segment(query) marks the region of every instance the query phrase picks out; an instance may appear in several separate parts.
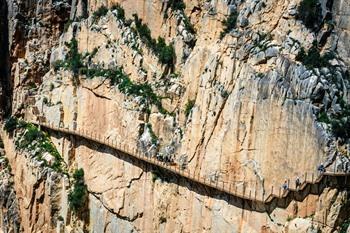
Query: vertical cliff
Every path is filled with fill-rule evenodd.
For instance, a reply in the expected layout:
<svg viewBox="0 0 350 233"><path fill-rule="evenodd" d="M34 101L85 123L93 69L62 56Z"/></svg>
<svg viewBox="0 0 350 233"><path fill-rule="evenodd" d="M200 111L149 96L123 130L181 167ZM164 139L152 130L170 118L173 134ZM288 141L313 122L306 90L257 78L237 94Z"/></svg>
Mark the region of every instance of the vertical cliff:
<svg viewBox="0 0 350 233"><path fill-rule="evenodd" d="M189 169L193 175L215 182L224 182L236 189L257 190L263 195L273 191L277 192L286 180L293 186L297 177L303 181L317 172L320 163L329 171L347 174L350 170L349 151L350 124L349 57L350 4L345 1L333 0L199 1L160 1L144 0L128 1L94 0L52 1L0 0L0 45L1 105L4 112L11 112L12 117L3 122L3 140L14 183L11 199L16 200L19 216L2 214L11 220L14 231L33 232L311 232L315 229L324 232L340 231L346 229L349 222L348 209L349 196L347 187L331 180L315 192L308 190L304 198L266 207L256 202L249 202L202 186L134 159L123 153L89 140L28 124L24 120L42 121L91 133L120 144L175 167ZM10 231L2 224L4 231Z"/></svg>
<svg viewBox="0 0 350 233"><path fill-rule="evenodd" d="M0 25L0 29L1 33L0 38L0 52L1 50L0 59L0 72L1 76L0 78L1 82L0 99L0 103L2 107L2 115L8 113L10 109L11 99L11 82L10 67L9 44L9 34L8 11L8 7L7 2L8 1L4 0L0 2L0 16L1 20Z"/></svg>

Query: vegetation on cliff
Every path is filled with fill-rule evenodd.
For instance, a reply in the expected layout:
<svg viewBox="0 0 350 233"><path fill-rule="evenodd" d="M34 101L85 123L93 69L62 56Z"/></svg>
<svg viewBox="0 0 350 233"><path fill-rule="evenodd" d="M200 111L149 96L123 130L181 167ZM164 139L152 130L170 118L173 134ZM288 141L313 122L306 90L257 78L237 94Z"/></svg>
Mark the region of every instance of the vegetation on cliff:
<svg viewBox="0 0 350 233"><path fill-rule="evenodd" d="M161 100L163 97L158 96L153 90L151 86L147 83L143 83L139 84L135 83L124 73L122 68L118 67L113 68L109 69L100 68L96 65L94 68L90 68L82 62L82 56L77 49L78 45L76 39L74 38L67 44L69 48L69 52L67 58L63 61L59 61L55 62L53 66L56 71L60 68L66 69L72 71L74 75L74 84L78 83L78 79L76 76L79 74L85 75L89 78L98 77L104 77L110 81L110 85L117 86L120 92L128 96L141 97L142 101L146 106L153 105L157 106L158 110L163 114L171 114L165 110L162 105Z"/></svg>
<svg viewBox="0 0 350 233"><path fill-rule="evenodd" d="M46 133L42 131L36 126L30 123L18 119L14 117L9 117L5 122L4 128L8 133L12 133L17 129L17 134L15 138L15 144L18 149L26 151L36 157L40 161L42 161L44 165L49 167L58 172L63 172L63 168L62 164L63 160L59 153L51 141L49 137ZM43 156L47 153L54 157L52 162L48 162Z"/></svg>
<svg viewBox="0 0 350 233"><path fill-rule="evenodd" d="M341 99L340 98L339 104L343 111L328 113L324 110L321 111L318 115L318 121L325 123L330 125L330 129L332 133L336 138L340 139L340 143L345 143L349 140L350 136L350 106L347 104Z"/></svg>
<svg viewBox="0 0 350 233"><path fill-rule="evenodd" d="M191 23L189 19L186 15L184 11L186 7L185 2L184 4L183 0L170 0L167 2L167 6L165 10L164 11L164 18L168 18L168 11L169 7L173 12L179 12L182 16L184 25L186 30L194 35L196 32L193 25Z"/></svg>
<svg viewBox="0 0 350 233"><path fill-rule="evenodd" d="M185 106L185 110L184 110L186 118L189 116L195 104L195 101L193 100L188 100L188 101Z"/></svg>
<svg viewBox="0 0 350 233"><path fill-rule="evenodd" d="M223 31L220 33L220 37L221 39L228 33L235 28L236 28L237 21L238 17L238 13L235 9L235 11L231 12L227 19L225 19L222 23L223 27Z"/></svg>
<svg viewBox="0 0 350 233"><path fill-rule="evenodd" d="M74 211L72 212L78 213L82 210L83 210L87 202L87 186L85 185L84 178L84 172L82 168L74 171L73 176L73 188L68 195L68 199L70 208Z"/></svg>
<svg viewBox="0 0 350 233"><path fill-rule="evenodd" d="M314 29L318 28L321 23L322 15L322 10L320 4L318 0L302 0L298 8L298 10L297 19L301 20L306 27L310 29Z"/></svg>
<svg viewBox="0 0 350 233"><path fill-rule="evenodd" d="M104 6L102 6L98 8L93 14L93 18L96 19L100 18L101 17L106 15L108 11L108 8Z"/></svg>
<svg viewBox="0 0 350 233"><path fill-rule="evenodd" d="M175 58L175 52L174 48L172 44L167 45L164 38L160 37L157 39L152 38L150 28L145 24L144 24L137 14L133 14L133 20L135 24L134 32L139 35L143 43L153 51L157 56L162 64L170 66L174 66L173 65ZM125 25L130 26L132 21L130 20L126 20L125 16L125 12L123 8L118 4L114 4L110 10L117 11L117 15L118 19L122 21ZM107 14L108 10L105 6L101 6L98 10L93 13L94 20L95 20Z"/></svg>
<svg viewBox="0 0 350 233"><path fill-rule="evenodd" d="M300 62L308 69L313 71L324 68L329 70L330 77L329 77L328 81L336 86L341 85L338 79L337 75L339 74L345 77L347 72L340 71L337 66L333 66L330 61L336 58L335 54L331 52L326 52L322 56L316 42L314 42L311 48L307 51L302 47L295 59ZM323 106L320 111L317 117L318 121L331 125L330 126L331 133L343 143L350 138L350 105L346 103L343 99L345 97L339 96L337 103L341 109L341 111L337 111L327 112L327 108L330 106ZM315 99L312 101L321 101Z"/></svg>
<svg viewBox="0 0 350 233"><path fill-rule="evenodd" d="M175 56L175 51L172 45L166 45L165 40L164 38L160 37L159 36L157 40L151 37L151 31L147 25L147 24L142 23L142 21L138 16L137 14L133 14L135 24L135 28L142 41L158 56L160 62L163 64L171 66L173 65Z"/></svg>
<svg viewBox="0 0 350 233"><path fill-rule="evenodd" d="M319 68L326 67L332 68L330 63L329 61L335 57L333 53L329 52L328 52L323 55L320 54L320 50L317 47L316 43L314 43L312 47L306 52L304 48L302 47L296 57L296 60L301 62L309 69Z"/></svg>

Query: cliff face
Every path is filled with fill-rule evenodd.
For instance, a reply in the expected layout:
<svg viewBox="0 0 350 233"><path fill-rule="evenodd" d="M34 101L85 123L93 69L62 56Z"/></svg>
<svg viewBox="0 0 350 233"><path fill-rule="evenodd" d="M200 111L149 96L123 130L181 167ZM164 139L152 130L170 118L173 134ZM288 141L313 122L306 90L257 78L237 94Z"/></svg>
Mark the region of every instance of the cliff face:
<svg viewBox="0 0 350 233"><path fill-rule="evenodd" d="M0 43L3 53L0 60L3 107L12 106L12 114L27 119L40 119L54 124L87 131L140 150L163 161L171 161L177 166L189 168L194 174L214 181L221 180L241 189L244 182L248 184L248 189L269 192L272 186L279 188L286 179L292 182L306 173L313 173L320 164L340 172L350 172L348 155L349 97L349 57L350 3L341 0L321 1L314 6L316 14L311 22L302 1L271 0L267 1L184 1L185 9L171 1L138 0L134 1L8 1L1 1L1 16L10 20L0 21ZM118 152L82 139L50 132L51 139L64 160L67 174L49 169L16 147L13 138L3 132L6 154L11 165L19 211L21 232L74 232L78 231L101 232L310 232L315 228L327 233L341 228L348 219L346 212L348 197L347 190L327 188L319 195L310 195L301 202L292 201L287 208L276 208L270 213L249 212L250 207L220 193L211 193L196 185L132 160L119 158ZM68 203L68 194L72 187L72 171L77 168L83 168L88 192L88 201L84 219L71 212ZM169 61L170 50L157 37L163 38L166 45L172 44L174 53ZM142 23L147 23L149 30L145 28Z"/></svg>
<svg viewBox="0 0 350 233"><path fill-rule="evenodd" d="M1 96L0 100L2 108L2 114L3 116L4 112L9 111L9 105L11 101L8 101L10 100L4 97L6 96L10 96L11 94L10 87L10 75L9 70L10 72L9 47L9 37L8 30L9 32L8 21L8 8L7 3L5 0L0 2L0 16L2 20L1 19L0 26L0 31L2 32L0 38L0 46L1 50L0 59L0 65L1 83L0 90Z"/></svg>

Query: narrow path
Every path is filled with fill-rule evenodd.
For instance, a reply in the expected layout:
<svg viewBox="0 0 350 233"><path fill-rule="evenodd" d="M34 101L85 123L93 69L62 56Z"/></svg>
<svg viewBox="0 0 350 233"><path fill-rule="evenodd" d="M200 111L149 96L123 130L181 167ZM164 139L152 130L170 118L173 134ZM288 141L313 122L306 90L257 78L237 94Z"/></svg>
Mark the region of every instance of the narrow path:
<svg viewBox="0 0 350 233"><path fill-rule="evenodd" d="M149 157L134 148L129 148L128 144L121 144L112 140L104 138L100 135L84 130L79 130L61 127L46 123L35 121L30 121L31 123L53 131L65 134L77 136L114 149L123 153L126 155L142 161L175 174L188 180L230 195L243 201L248 201L250 205L257 204L262 204L265 206L263 210L269 212L276 207L287 207L291 200L301 201L310 194L320 194L323 188L330 186L330 182L335 183L335 186L347 186L350 173L334 172L325 172L316 176L305 173L305 177L304 180L298 188L289 187L288 190L283 190L278 187L275 191L273 186L268 194L263 190L258 190L250 188L243 184L240 188L234 185L233 182L215 181L202 177L188 169L181 169L177 166L168 164L164 162L160 161L153 157Z"/></svg>

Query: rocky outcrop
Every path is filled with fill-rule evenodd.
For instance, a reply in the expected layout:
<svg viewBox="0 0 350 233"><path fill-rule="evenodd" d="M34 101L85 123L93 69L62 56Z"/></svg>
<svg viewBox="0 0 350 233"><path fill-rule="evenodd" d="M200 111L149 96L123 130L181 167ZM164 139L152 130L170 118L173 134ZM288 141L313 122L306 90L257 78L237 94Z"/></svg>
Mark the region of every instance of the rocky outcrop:
<svg viewBox="0 0 350 233"><path fill-rule="evenodd" d="M18 216L12 221L15 221L14 232L53 232L60 228L61 221L65 221L67 214L67 193L66 188L70 186L68 179L49 168L46 167L32 155L18 150L11 137L2 131L2 137L5 145L6 157L8 161L8 165L11 169L12 176L11 178L14 191L7 198L18 198L14 202L15 208L18 204ZM4 231L8 233L13 231Z"/></svg>
<svg viewBox="0 0 350 233"><path fill-rule="evenodd" d="M6 233L9 232L18 233L23 231L20 224L21 222L18 205L17 197L13 185L14 180L11 174L11 168L6 157L5 158L5 153L3 149L0 149L0 165L1 169L0 174L0 204L1 208L0 213L0 227L1 231Z"/></svg>

